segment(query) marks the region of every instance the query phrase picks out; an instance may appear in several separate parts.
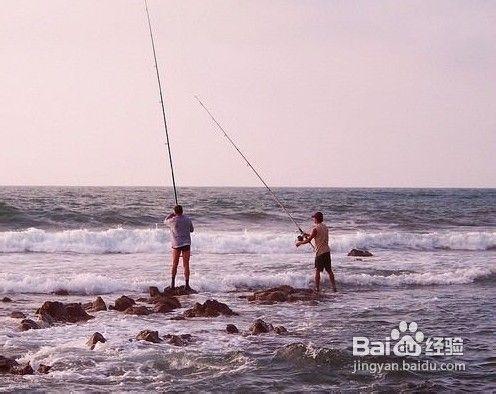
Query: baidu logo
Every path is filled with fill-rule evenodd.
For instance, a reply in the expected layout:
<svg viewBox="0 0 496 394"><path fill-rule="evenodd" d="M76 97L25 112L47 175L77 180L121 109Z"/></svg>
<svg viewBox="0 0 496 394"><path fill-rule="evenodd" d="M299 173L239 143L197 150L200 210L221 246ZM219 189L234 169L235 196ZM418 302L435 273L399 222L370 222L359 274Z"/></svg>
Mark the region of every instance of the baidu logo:
<svg viewBox="0 0 496 394"><path fill-rule="evenodd" d="M421 355L423 350L426 355L436 356L437 355L463 355L463 339L459 337L440 337L426 338L423 332L419 330L417 323L413 321L409 323L405 321L401 321L398 326L392 329L389 335L383 340L373 341L366 337L361 336L353 337L353 355L358 356L374 355L373 356L393 355L401 357L406 356L412 356L417 357Z"/></svg>

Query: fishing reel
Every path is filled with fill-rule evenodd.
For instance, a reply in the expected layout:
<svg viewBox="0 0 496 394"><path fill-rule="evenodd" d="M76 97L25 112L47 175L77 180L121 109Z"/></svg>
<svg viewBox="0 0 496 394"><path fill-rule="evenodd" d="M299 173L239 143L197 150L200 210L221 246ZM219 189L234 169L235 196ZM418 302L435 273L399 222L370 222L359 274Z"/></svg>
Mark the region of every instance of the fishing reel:
<svg viewBox="0 0 496 394"><path fill-rule="evenodd" d="M302 242L300 241L304 241L305 238L309 237L309 234L303 233L301 235L297 236L297 241Z"/></svg>

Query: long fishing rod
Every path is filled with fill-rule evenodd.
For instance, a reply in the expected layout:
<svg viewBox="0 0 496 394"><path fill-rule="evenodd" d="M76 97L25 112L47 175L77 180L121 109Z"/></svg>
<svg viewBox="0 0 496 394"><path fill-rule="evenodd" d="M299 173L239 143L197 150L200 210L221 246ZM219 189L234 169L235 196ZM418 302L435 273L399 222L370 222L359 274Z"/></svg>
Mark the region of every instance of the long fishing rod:
<svg viewBox="0 0 496 394"><path fill-rule="evenodd" d="M300 232L303 236L304 232L291 214L280 200L273 190L271 189L261 176L253 166L230 137L226 131L200 99L199 97L195 95L196 99L203 108L208 114L219 129L244 160L247 164L253 171L262 183L267 189L270 193L273 198L277 203L280 206Z"/></svg>
<svg viewBox="0 0 496 394"><path fill-rule="evenodd" d="M170 143L169 139L167 123L164 103L161 82L158 66L156 53L154 40L148 7L147 0L144 0L145 8L147 16L149 31L153 53L155 66L160 98L164 126L166 138L166 143L168 150L169 161L170 161L171 174L174 192L175 204L178 205L178 200L174 172Z"/></svg>

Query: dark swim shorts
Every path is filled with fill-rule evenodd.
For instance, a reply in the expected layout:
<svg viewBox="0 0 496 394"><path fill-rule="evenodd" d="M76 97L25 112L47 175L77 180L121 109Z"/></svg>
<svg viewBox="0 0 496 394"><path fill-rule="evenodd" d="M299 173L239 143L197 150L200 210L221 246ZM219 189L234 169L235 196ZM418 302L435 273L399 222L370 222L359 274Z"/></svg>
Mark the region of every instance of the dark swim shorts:
<svg viewBox="0 0 496 394"><path fill-rule="evenodd" d="M326 252L315 257L315 267L318 271L322 272L325 267L326 271L331 271L331 257L330 252Z"/></svg>
<svg viewBox="0 0 496 394"><path fill-rule="evenodd" d="M190 245L186 245L178 247L173 247L174 250L177 250L183 252L190 251Z"/></svg>

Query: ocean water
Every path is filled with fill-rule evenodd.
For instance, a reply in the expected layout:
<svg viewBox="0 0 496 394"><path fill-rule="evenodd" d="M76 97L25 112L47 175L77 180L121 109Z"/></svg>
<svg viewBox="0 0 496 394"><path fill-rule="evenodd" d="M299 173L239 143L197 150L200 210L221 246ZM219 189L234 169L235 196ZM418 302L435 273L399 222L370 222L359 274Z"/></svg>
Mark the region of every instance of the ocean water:
<svg viewBox="0 0 496 394"><path fill-rule="evenodd" d="M100 294L108 304L123 294L137 298L144 295L150 285L165 287L169 280L169 232L161 224L172 205L171 189L162 188L32 187L0 187L0 296L13 298L13 303L0 303L0 355L14 356L36 368L40 363L54 366L48 375L17 376L0 375L0 390L77 391L149 391L153 390L250 391L493 391L496 377L495 337L496 275L496 189L350 189L284 188L275 190L305 230L311 227L310 213L321 209L330 228L333 267L339 291L334 296L327 289L318 303L252 304L239 297L259 289L286 284L296 287L313 286L313 256L310 247L295 248L296 229L263 188L180 188L178 197L194 223L191 285L200 292L182 300L184 308L169 315L127 316L115 311L98 312L90 322L19 332L18 320L8 317L16 309L34 318L34 311L46 300L88 302ZM365 336L378 341L388 337L400 321L415 322L426 337L462 337L464 354L453 356L425 356L424 361L464 364L464 371L354 371L353 336ZM177 313L210 297L229 304L240 316L208 319L170 320ZM142 329L157 329L161 335L191 333L195 340L187 347L129 341ZM244 332L256 318L287 327L289 335L242 336L225 334L226 323L233 323ZM84 343L97 330L109 340L92 351ZM375 255L370 258L357 259L346 255L351 248L366 248ZM373 362L395 362L399 359L392 356L374 356ZM55 296L53 291L67 288L70 296ZM184 280L179 269L178 285Z"/></svg>

